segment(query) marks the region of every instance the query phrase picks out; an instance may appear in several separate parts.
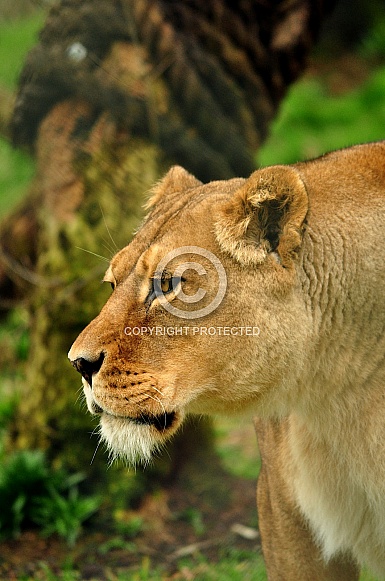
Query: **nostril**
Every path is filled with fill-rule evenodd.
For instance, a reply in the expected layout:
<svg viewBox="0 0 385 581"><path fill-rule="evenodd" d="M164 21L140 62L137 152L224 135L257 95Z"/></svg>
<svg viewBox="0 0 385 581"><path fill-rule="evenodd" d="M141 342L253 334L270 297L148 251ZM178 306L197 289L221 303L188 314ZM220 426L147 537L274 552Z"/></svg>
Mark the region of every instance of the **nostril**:
<svg viewBox="0 0 385 581"><path fill-rule="evenodd" d="M104 360L104 353L102 352L97 360L91 361L81 357L71 362L74 367L82 376L92 387L92 375L100 370L101 367Z"/></svg>

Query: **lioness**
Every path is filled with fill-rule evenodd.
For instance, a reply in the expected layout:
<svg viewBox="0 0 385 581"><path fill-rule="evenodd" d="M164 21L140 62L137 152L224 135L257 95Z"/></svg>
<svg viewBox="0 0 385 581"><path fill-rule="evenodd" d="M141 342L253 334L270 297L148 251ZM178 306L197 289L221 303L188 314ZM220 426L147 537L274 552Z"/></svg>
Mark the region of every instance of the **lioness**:
<svg viewBox="0 0 385 581"><path fill-rule="evenodd" d="M100 416L102 436L114 454L147 462L152 452L176 431L186 413L212 414L251 410L260 417L256 422L263 462L258 484L258 504L262 542L269 580L302 581L326 580L351 581L358 578L360 565L365 564L376 574L385 577L385 332L384 287L385 141L336 151L310 162L260 169L247 178L203 184L180 167L174 167L154 189L149 205L150 212L131 243L113 258L104 278L115 289L101 312L77 338L68 356L82 376L89 411Z"/></svg>

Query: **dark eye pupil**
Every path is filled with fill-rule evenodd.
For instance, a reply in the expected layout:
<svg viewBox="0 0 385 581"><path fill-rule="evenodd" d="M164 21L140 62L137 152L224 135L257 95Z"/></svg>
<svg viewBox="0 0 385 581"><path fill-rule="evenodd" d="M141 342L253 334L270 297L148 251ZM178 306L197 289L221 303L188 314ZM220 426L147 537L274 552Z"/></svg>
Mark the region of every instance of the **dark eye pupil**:
<svg viewBox="0 0 385 581"><path fill-rule="evenodd" d="M110 284L113 291L115 288L115 284L112 282L110 282Z"/></svg>
<svg viewBox="0 0 385 581"><path fill-rule="evenodd" d="M162 278L161 281L161 289L163 293L167 293L172 291L173 289L173 287L172 278Z"/></svg>
<svg viewBox="0 0 385 581"><path fill-rule="evenodd" d="M148 295L145 300L145 304L148 309L154 299L159 298L160 294L167 295L173 291L177 292L178 285L185 279L178 277L173 277L168 275L168 276L159 277L155 277L151 278L151 284Z"/></svg>

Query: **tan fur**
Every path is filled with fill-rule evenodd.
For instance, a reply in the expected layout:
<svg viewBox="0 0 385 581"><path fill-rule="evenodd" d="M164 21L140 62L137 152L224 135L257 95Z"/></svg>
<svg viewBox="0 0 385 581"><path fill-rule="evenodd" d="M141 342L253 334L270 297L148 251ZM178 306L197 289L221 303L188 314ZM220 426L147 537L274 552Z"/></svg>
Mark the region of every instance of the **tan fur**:
<svg viewBox="0 0 385 581"><path fill-rule="evenodd" d="M82 332L70 350L69 359L95 361L104 353L101 369L92 375L92 388L83 380L89 411L101 414L102 435L114 453L125 455L132 461L143 458L175 432L186 413L235 413L248 410L263 418L256 421L263 463L257 492L263 548L270 580L300 581L328 580L345 581L358 579L358 565L365 564L385 579L385 320L384 295L385 141L334 152L311 162L267 168L255 172L250 178L202 184L181 168L174 168L154 190L150 214L132 242L114 257L105 278L117 286L99 316ZM219 307L200 319L179 319L164 309L155 295L148 299L158 262L173 249L195 245L218 256L227 274L227 291ZM202 287L205 293L199 305L208 306L218 287L218 274L208 260L201 258L207 277L187 269L180 288L189 296ZM259 328L259 335L207 334L207 329L238 328ZM182 302L175 288L169 296L170 304L190 313L197 305ZM130 334L130 329L184 328L179 334L153 333ZM193 253L172 259L170 271L187 260L197 261ZM206 334L192 330L206 328Z"/></svg>

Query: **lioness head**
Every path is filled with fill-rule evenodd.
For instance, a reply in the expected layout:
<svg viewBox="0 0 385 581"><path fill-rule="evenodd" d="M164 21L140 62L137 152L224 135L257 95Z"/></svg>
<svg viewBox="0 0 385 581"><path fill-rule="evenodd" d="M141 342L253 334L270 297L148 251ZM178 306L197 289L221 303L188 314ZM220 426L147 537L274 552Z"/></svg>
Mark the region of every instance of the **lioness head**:
<svg viewBox="0 0 385 581"><path fill-rule="evenodd" d="M291 392L287 377L294 377L306 353L307 318L297 273L308 206L306 188L296 167L277 166L257 171L249 178L214 182L204 185L180 167L174 167L154 189L148 206L149 214L131 243L113 258L103 280L111 284L113 292L101 312L78 337L68 355L76 369L82 374L84 390L90 412L100 415L102 437L116 455L125 456L129 461L148 460L152 451L177 430L186 413L232 413L247 409L278 413L285 410Z"/></svg>

